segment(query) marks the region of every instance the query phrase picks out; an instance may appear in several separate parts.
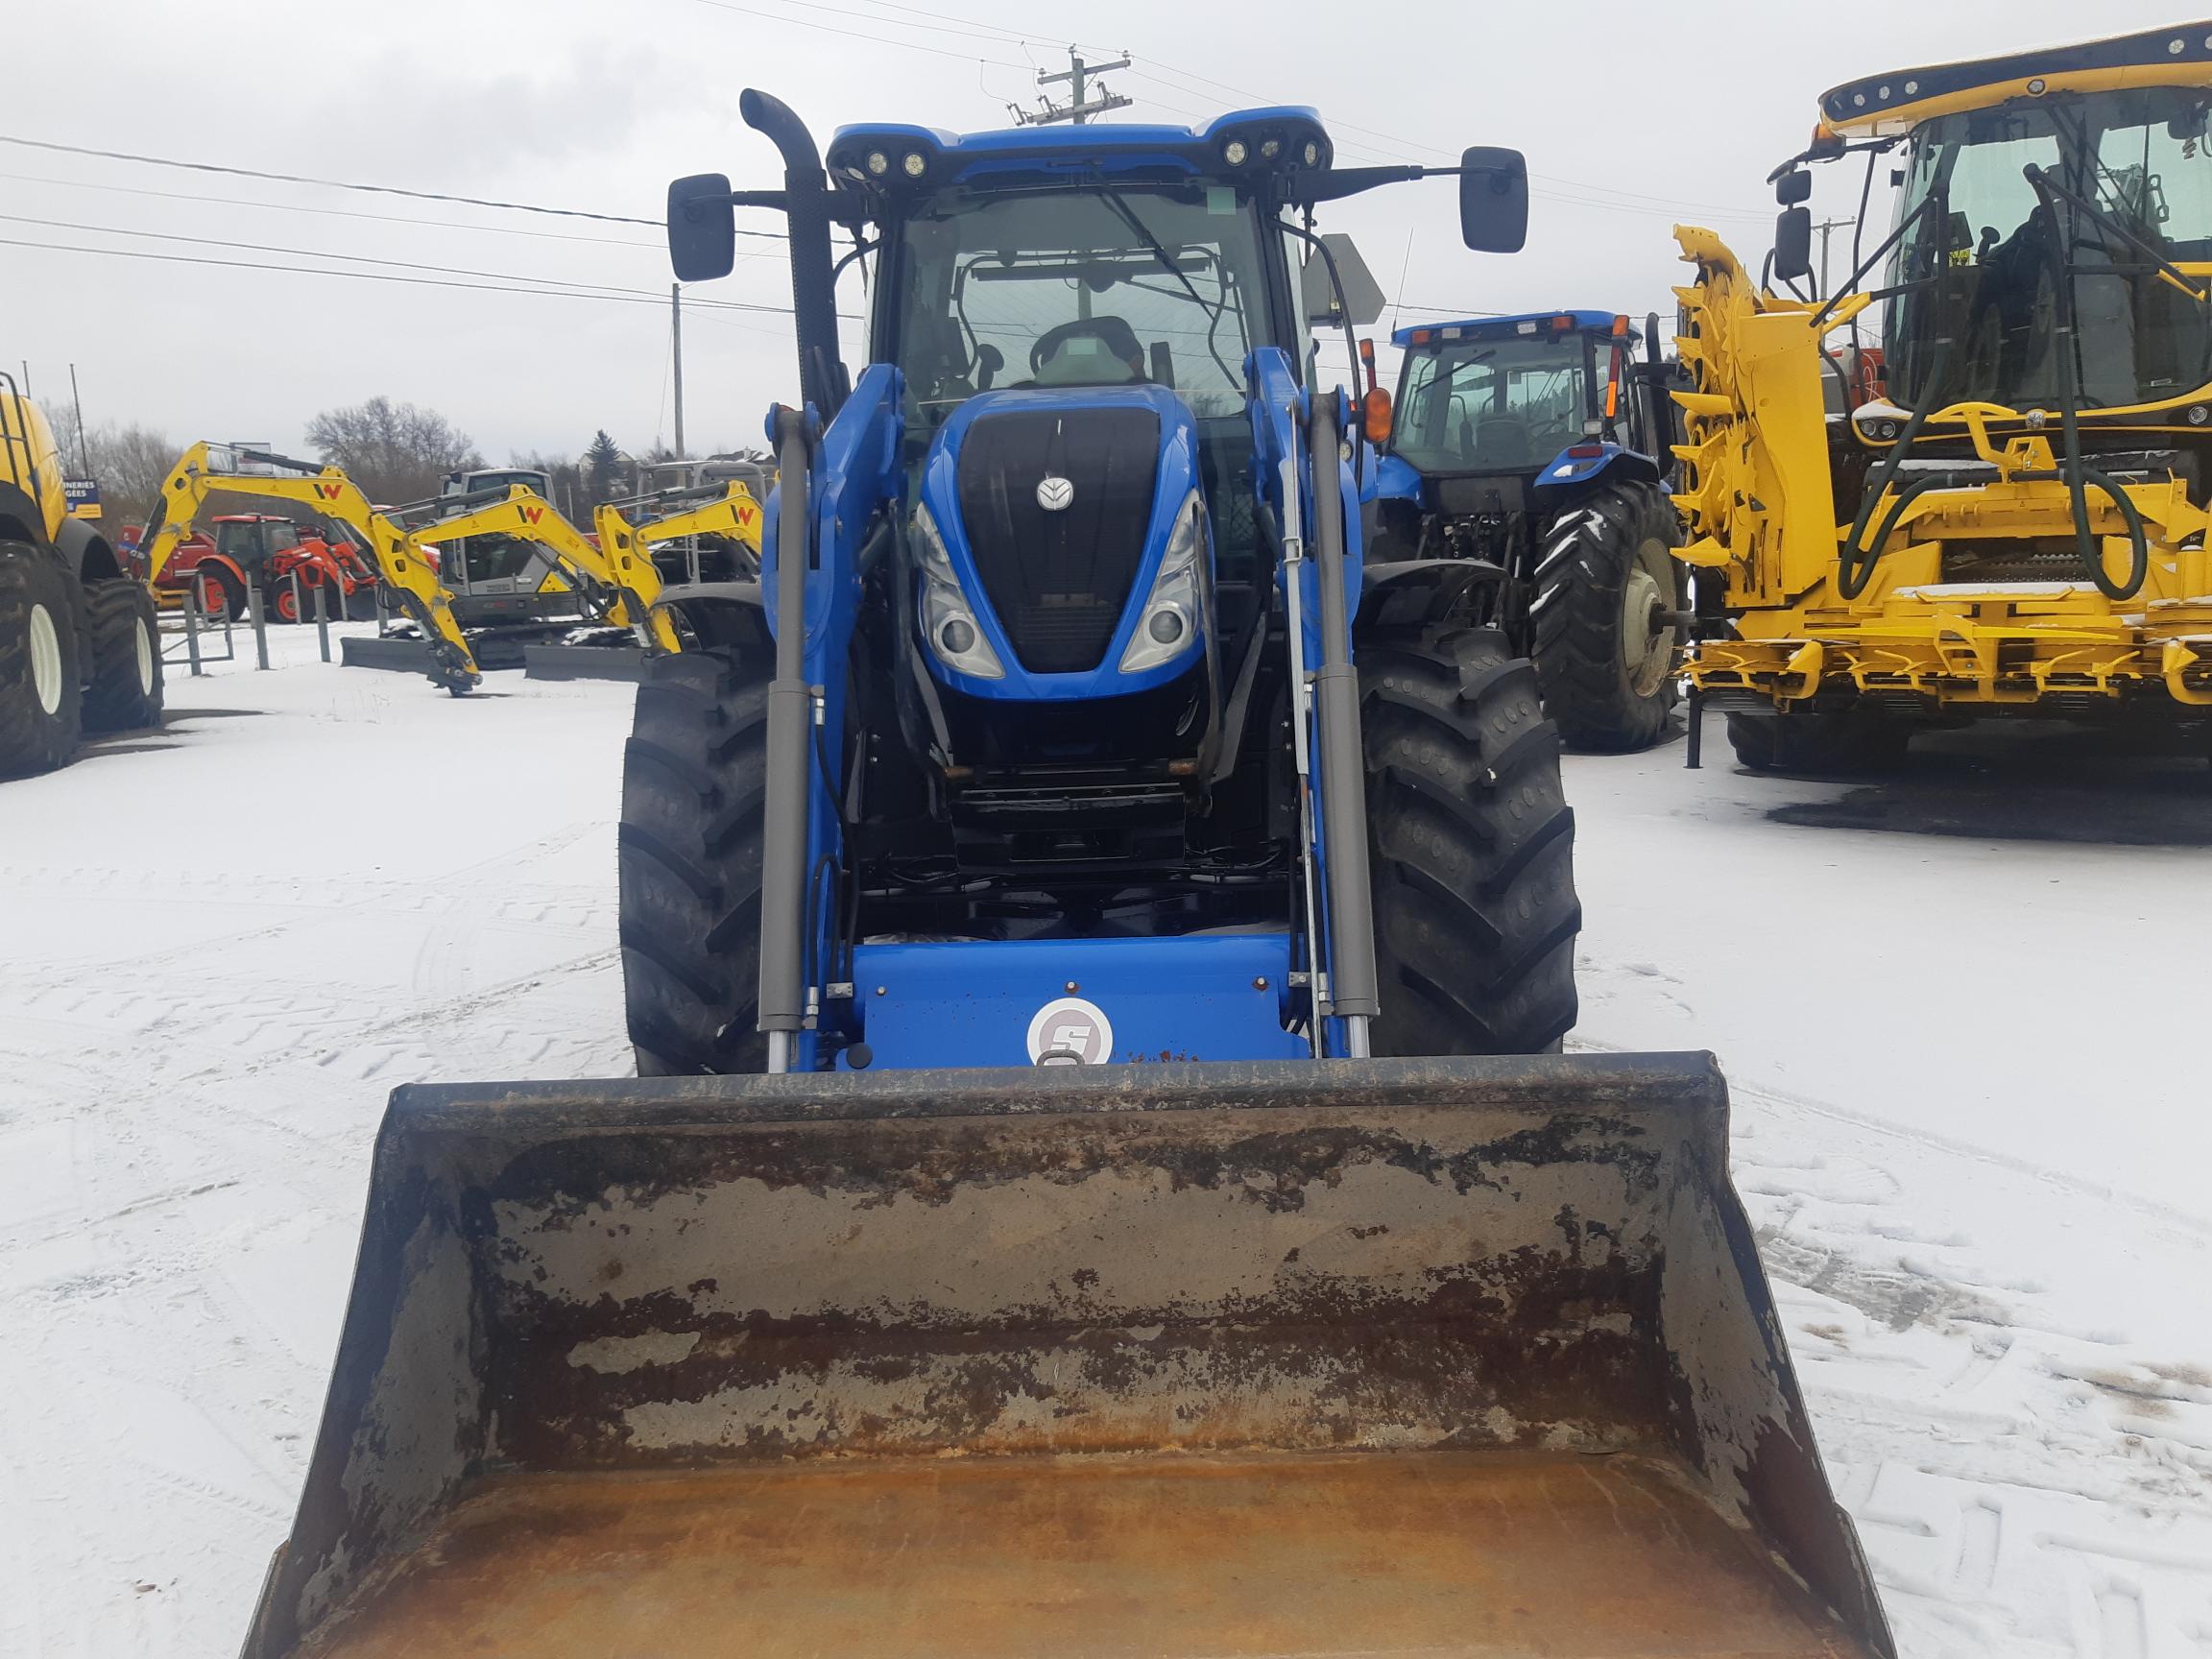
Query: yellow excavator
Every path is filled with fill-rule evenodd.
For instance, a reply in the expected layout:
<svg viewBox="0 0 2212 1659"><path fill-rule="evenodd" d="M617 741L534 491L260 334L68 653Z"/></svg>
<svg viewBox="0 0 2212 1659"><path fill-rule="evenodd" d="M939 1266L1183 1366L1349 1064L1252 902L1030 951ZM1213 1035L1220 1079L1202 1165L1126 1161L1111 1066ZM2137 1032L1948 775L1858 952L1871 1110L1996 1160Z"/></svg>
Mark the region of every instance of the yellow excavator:
<svg viewBox="0 0 2212 1659"><path fill-rule="evenodd" d="M427 549L484 536L504 536L540 548L583 627L598 624L637 641L645 657L681 650L681 637L661 598L664 585L651 559L631 547L605 554L541 495L523 485L506 485L389 509L374 508L343 469L252 449L201 443L186 451L163 482L156 516L143 541L153 576L157 578L209 496L228 493L300 502L352 528L364 540L387 592L421 635L420 640L349 638L344 642L347 662L419 669L458 696L481 682L483 652L509 649L509 631L493 620L471 628ZM733 506L718 517L702 509L702 530L738 521ZM525 634L543 630L535 615Z"/></svg>
<svg viewBox="0 0 2212 1659"><path fill-rule="evenodd" d="M1692 527L1697 638L1688 671L1700 702L1724 707L1737 757L1751 767L1848 770L1896 759L1918 730L2001 715L2095 720L2136 740L2202 751L2212 728L2212 562L2204 546L2212 471L2212 24L2193 23L2119 38L1869 76L1826 92L1812 145L1773 174L1781 211L1771 266L1760 280L1708 229L1676 228L1696 280L1681 289L1685 480L1676 500ZM1853 158L1900 186L1893 228L1868 251L1863 225L1848 278L1824 296L1812 272L1811 165Z"/></svg>
<svg viewBox="0 0 2212 1659"><path fill-rule="evenodd" d="M595 558L622 598L606 621L636 626L642 617L647 637L642 650L624 651L619 636L575 629L565 641L527 644L522 654L525 672L534 679L636 678L654 654L680 649L682 608L686 596L696 599L713 589L688 581L682 562L665 555L670 544L695 538L716 539L735 551L735 558L721 560L737 581L757 577L762 516L758 502L741 481L719 481L601 504L594 513ZM565 546L584 540L569 530Z"/></svg>
<svg viewBox="0 0 2212 1659"><path fill-rule="evenodd" d="M360 535L392 601L421 631L424 646L418 661L434 683L459 697L478 685L482 676L470 645L453 614L450 594L420 544L422 539L373 506L342 469L294 460L261 450L200 442L186 450L165 478L141 543L151 580L157 580L210 495L226 493L301 503Z"/></svg>

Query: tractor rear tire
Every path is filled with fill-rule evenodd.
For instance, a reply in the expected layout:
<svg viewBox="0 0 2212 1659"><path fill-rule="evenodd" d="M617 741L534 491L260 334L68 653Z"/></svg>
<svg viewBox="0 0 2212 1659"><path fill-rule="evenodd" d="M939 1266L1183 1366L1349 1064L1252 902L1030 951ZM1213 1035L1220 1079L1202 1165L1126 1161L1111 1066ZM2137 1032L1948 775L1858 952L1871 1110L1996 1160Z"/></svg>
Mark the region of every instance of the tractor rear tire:
<svg viewBox="0 0 2212 1659"><path fill-rule="evenodd" d="M164 692L157 609L149 589L132 578L118 578L85 585L86 637L90 645L91 670L84 696L82 721L85 732L112 732L160 726Z"/></svg>
<svg viewBox="0 0 2212 1659"><path fill-rule="evenodd" d="M247 623L251 621L249 589L239 578L228 571L218 569L210 572L202 589L206 619L215 623Z"/></svg>
<svg viewBox="0 0 2212 1659"><path fill-rule="evenodd" d="M1903 760L1911 739L1911 726L1865 709L1770 714L1728 713L1727 735L1739 762L1751 770L1816 774L1855 775L1890 768Z"/></svg>
<svg viewBox="0 0 2212 1659"><path fill-rule="evenodd" d="M1534 1053L1554 1050L1577 1016L1573 950L1581 918L1573 879L1573 815L1563 797L1557 730L1543 716L1531 664L1510 655L1503 634L1486 628L1367 632L1358 644L1381 1012L1371 1033L1374 1053L1406 1056Z"/></svg>
<svg viewBox="0 0 2212 1659"><path fill-rule="evenodd" d="M24 776L53 769L66 763L77 748L81 728L83 694L74 581L55 557L24 542L0 542L0 777Z"/></svg>
<svg viewBox="0 0 2212 1659"><path fill-rule="evenodd" d="M647 663L625 753L618 850L619 925L628 1026L640 1076L742 1073L765 1070L767 1040L757 1028L767 695L774 661L767 652L724 646L658 658Z"/></svg>
<svg viewBox="0 0 2212 1659"><path fill-rule="evenodd" d="M1545 709L1570 748L1621 754L1648 748L1665 734L1676 698L1681 629L1653 622L1655 612L1681 610L1684 584L1673 551L1679 541L1679 523L1669 497L1658 485L1641 480L1607 486L1575 500L1544 533L1530 603L1536 675Z"/></svg>

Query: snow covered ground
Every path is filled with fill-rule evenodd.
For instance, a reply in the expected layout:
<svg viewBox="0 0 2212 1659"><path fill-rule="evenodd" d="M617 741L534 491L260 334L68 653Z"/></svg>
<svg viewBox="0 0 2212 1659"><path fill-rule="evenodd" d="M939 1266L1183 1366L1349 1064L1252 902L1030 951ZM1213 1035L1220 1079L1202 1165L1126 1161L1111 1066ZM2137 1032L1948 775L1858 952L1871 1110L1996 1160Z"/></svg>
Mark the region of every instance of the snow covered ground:
<svg viewBox="0 0 2212 1659"><path fill-rule="evenodd" d="M2200 1659L2212 1652L2212 1137L2202 1056L2212 910L2212 786L2201 767L2104 760L2061 741L1918 758L1909 776L1868 788L1738 776L1715 729L1706 771L1681 771L1680 752L1572 761L1586 910L1583 1046L1715 1048L1736 1088L1736 1178L1754 1214L1831 1470L1868 1548L1907 1654ZM316 664L311 632L276 634L281 671L173 675L168 730L104 742L59 775L0 784L0 1656L228 1655L292 1510L348 1284L371 1138L388 1088L402 1079L609 1075L624 1071L612 865L624 687L495 679L487 694L455 703L415 678Z"/></svg>

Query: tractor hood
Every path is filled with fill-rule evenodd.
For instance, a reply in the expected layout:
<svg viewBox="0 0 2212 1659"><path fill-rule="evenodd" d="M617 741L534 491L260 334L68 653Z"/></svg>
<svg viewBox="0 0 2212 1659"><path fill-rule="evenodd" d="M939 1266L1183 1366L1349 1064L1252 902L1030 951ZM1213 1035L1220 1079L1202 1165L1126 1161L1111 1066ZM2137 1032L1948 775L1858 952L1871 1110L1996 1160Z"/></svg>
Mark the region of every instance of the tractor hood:
<svg viewBox="0 0 2212 1659"><path fill-rule="evenodd" d="M1188 405L1166 387L1004 390L969 398L935 435L925 464L915 539L919 605L930 670L941 683L973 696L1029 701L1092 699L1151 690L1189 669L1203 648L1212 555L1198 481L1195 424Z"/></svg>

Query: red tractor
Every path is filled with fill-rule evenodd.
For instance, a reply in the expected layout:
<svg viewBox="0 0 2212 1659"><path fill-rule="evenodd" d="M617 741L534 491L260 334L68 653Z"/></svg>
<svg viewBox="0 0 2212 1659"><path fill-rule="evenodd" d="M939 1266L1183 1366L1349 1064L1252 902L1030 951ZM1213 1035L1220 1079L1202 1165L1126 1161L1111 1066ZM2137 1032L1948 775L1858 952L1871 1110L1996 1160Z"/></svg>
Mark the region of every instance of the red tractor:
<svg viewBox="0 0 2212 1659"><path fill-rule="evenodd" d="M210 518L209 526L180 542L156 586L160 591L183 593L199 581L204 607L210 620L246 619L249 586L257 572L269 621L288 623L314 619L318 589L329 588L328 613L333 619L371 615L376 576L372 565L350 541L327 539L321 527L269 515L226 515Z"/></svg>

